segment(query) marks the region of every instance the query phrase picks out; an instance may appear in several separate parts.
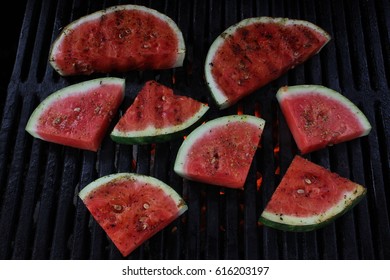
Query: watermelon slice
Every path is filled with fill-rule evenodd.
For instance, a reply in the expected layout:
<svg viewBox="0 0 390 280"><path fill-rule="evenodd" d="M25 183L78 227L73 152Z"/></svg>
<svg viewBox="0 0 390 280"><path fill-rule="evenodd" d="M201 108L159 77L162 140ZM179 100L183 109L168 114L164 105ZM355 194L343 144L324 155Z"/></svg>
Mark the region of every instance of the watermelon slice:
<svg viewBox="0 0 390 280"><path fill-rule="evenodd" d="M118 143L131 144L142 144L159 142L163 142L182 135L197 125L199 121L209 108L208 106L191 98L174 94L172 89L153 81L148 81L144 86L135 99L133 103L119 121L115 127L111 134L111 138Z"/></svg>
<svg viewBox="0 0 390 280"><path fill-rule="evenodd" d="M32 114L26 126L26 130L34 137L47 141L86 150L97 151L101 143L108 126L116 112L124 97L125 80L117 78L100 78L72 85L62 89L50 95L43 101L39 105Z"/></svg>
<svg viewBox="0 0 390 280"><path fill-rule="evenodd" d="M174 166L174 171L181 176L185 178L209 184L232 188L243 189L246 178L254 156L259 144L265 122L262 118L246 115L232 115L222 117L209 121L192 131L186 138L179 149Z"/></svg>
<svg viewBox="0 0 390 280"><path fill-rule="evenodd" d="M353 182L334 173L299 156L295 156L291 164L261 215L259 221L265 225L274 228L286 231L308 231L320 228L330 223L350 209L360 201L366 195L366 189L362 186Z"/></svg>
<svg viewBox="0 0 390 280"><path fill-rule="evenodd" d="M127 256L134 250L148 239L168 225L187 210L185 202L172 188L161 181L155 178L143 175L128 173L119 173L101 177L88 185L78 194L94 218L104 230L123 256Z"/></svg>
<svg viewBox="0 0 390 280"><path fill-rule="evenodd" d="M367 135L371 129L371 125L363 113L349 100L338 92L322 86L314 85L300 85L296 86L286 86L281 88L276 95L288 125L296 142L298 147L302 154L321 149L327 146L347 141L359 137Z"/></svg>
<svg viewBox="0 0 390 280"><path fill-rule="evenodd" d="M182 66L185 55L185 46L182 34L178 27L173 20L155 10L141 6L133 5L120 5L105 9L83 17L66 26L52 45L50 53L49 60L54 69L61 75L87 75L95 72L108 73L113 71L122 72L130 70L159 69L164 69Z"/></svg>
<svg viewBox="0 0 390 280"><path fill-rule="evenodd" d="M205 64L205 76L213 97L221 109L229 107L245 96L279 77L290 69L303 62L320 51L325 44L330 40L330 36L323 30L310 22L281 18L260 17L246 19L228 28L213 42L208 52Z"/></svg>

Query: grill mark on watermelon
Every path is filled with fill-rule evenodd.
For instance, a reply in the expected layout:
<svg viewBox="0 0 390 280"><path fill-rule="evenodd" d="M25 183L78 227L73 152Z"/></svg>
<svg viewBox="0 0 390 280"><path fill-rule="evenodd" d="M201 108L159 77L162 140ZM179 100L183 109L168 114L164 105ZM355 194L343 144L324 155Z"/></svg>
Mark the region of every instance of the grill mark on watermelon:
<svg viewBox="0 0 390 280"><path fill-rule="evenodd" d="M282 75L290 69L301 63L319 51L329 39L328 35L317 27L299 21L280 19L253 18L245 20L230 28L220 36L218 43L210 48L207 67L206 74L213 94L217 95L221 94L225 97L216 97L218 103L224 108L233 104L243 97Z"/></svg>
<svg viewBox="0 0 390 280"><path fill-rule="evenodd" d="M185 100L191 101L186 97L173 94L173 90L154 81L148 81L143 88L134 101L133 105L128 110L129 114L128 118L121 118L116 127L119 131L136 130L142 130L152 125L157 129L165 127L168 125L177 125L191 117L193 113L199 110L201 106L201 102L188 102L184 108L182 102ZM152 108L146 104L155 104Z"/></svg>
<svg viewBox="0 0 390 280"><path fill-rule="evenodd" d="M141 144L163 142L186 135L190 131L199 124L201 120L210 107L200 102L189 97L175 94L172 89L154 81L147 81L138 94L133 103L126 111L112 131L111 137L114 141L125 144Z"/></svg>
<svg viewBox="0 0 390 280"><path fill-rule="evenodd" d="M50 61L54 63L55 68L65 75L82 74L90 74L94 72L126 71L136 69L162 69L174 67L179 54L184 50L179 50L179 39L176 33L181 31L175 30L165 21L154 14L148 13L142 10L116 10L112 12L100 11L100 17L88 19L88 15L78 21L83 22L65 29L61 43L54 51L51 56Z"/></svg>

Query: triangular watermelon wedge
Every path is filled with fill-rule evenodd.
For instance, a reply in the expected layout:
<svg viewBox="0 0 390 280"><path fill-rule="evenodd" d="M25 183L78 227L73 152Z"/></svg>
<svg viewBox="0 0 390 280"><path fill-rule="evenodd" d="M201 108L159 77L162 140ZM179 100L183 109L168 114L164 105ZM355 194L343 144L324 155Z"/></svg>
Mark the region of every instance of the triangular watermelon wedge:
<svg viewBox="0 0 390 280"><path fill-rule="evenodd" d="M125 80L118 78L100 78L76 84L69 86L55 92L42 101L32 114L26 126L26 130L34 137L47 141L72 147L94 151L98 150L110 123L124 97L125 89Z"/></svg>
<svg viewBox="0 0 390 280"><path fill-rule="evenodd" d="M366 189L362 186L347 179L299 156L295 157L281 181L261 215L259 221L263 224L270 227L286 231L308 231L320 228L328 224L349 210L361 200L366 195Z"/></svg>
<svg viewBox="0 0 390 280"><path fill-rule="evenodd" d="M105 176L94 181L81 190L79 196L82 200L94 218L107 234L119 250L123 256L127 256L145 241L164 228L187 210L187 206L184 200L169 186L163 182L153 177L130 173L119 173Z"/></svg>
<svg viewBox="0 0 390 280"><path fill-rule="evenodd" d="M259 18L247 18L225 30L213 43L208 52L205 64L205 77L214 99L221 109L229 107L247 95L279 77L287 71L319 52L330 39L329 35L323 30L310 22L283 18L257 17Z"/></svg>
<svg viewBox="0 0 390 280"><path fill-rule="evenodd" d="M153 9L136 5L117 5L82 17L65 27L54 42L50 51L49 60L54 69L61 75L88 75L95 72L108 73L115 71L120 72L131 70L164 69L182 66L185 55L185 46L183 36L175 22L167 16Z"/></svg>
<svg viewBox="0 0 390 280"><path fill-rule="evenodd" d="M129 144L143 144L160 142L164 142L179 136L183 135L197 125L209 108L207 105L188 97L175 94L172 89L165 86L154 81L148 81L140 91L132 104L121 118L114 128L111 134L111 138L118 143Z"/></svg>
<svg viewBox="0 0 390 280"><path fill-rule="evenodd" d="M276 95L285 118L298 147L302 154L308 153L325 147L343 142L367 135L371 129L371 125L361 110L348 99L339 93L326 87L317 85L300 85L296 86L287 86L280 88Z"/></svg>
<svg viewBox="0 0 390 280"><path fill-rule="evenodd" d="M220 186L239 189L243 189L253 158L258 147L265 123L263 119L254 116L246 115L231 115L214 119L203 124L190 133L183 142L178 152L173 170L179 175L188 179L205 183Z"/></svg>

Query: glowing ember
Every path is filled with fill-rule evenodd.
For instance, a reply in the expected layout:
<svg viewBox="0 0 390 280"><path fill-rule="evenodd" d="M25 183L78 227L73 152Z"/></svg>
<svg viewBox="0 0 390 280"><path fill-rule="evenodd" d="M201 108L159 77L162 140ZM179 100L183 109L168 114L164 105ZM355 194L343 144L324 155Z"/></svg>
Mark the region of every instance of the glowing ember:
<svg viewBox="0 0 390 280"><path fill-rule="evenodd" d="M243 113L243 106L240 102L238 105L237 112L238 115L242 115Z"/></svg>
<svg viewBox="0 0 390 280"><path fill-rule="evenodd" d="M255 103L255 116L257 117L261 117L260 104L259 103Z"/></svg>
<svg viewBox="0 0 390 280"><path fill-rule="evenodd" d="M258 191L259 190L262 184L263 178L262 179L262 175L261 173L257 171L256 174L256 179L257 177L256 181L256 185Z"/></svg>

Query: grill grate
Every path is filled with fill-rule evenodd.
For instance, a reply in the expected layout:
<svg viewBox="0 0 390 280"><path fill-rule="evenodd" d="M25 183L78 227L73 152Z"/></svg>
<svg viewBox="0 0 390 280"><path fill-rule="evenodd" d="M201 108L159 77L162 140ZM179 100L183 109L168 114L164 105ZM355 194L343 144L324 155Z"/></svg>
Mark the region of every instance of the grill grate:
<svg viewBox="0 0 390 280"><path fill-rule="evenodd" d="M135 172L154 176L166 182L183 195L190 209L186 213L131 254L129 259L390 259L389 205L390 201L390 46L390 4L389 0L367 1L241 1L237 0L135 1L26 0L19 40L14 62L7 64L10 78L3 78L7 94L2 99L0 141L0 259L117 259L122 257L77 197L79 190L98 177L115 172ZM122 112L130 105L143 82L154 79L196 99L210 103L209 119L242 111L247 114L259 115L267 121L259 150L255 156L244 191L212 187L190 181L184 181L173 172L173 163L182 139L163 144L136 146L117 145L106 137L98 154L44 142L33 138L24 132L27 120L38 103L51 93L65 86L97 76L61 78L48 64L47 60L50 44L66 24L84 15L112 5L127 3L140 4L159 10L175 20L183 32L187 47L187 54L184 67L171 70L122 73L127 83L125 100L121 107ZM305 83L322 84L341 92L361 108L373 126L371 133L366 137L309 154L311 160L367 187L367 197L351 211L323 229L306 233L285 233L257 225L257 219L289 165L297 149L274 96L277 89L282 85ZM254 16L272 16L298 18L311 21L329 32L333 39L319 54L230 108L220 111L214 107L203 78L203 65L210 43L226 28L244 18Z"/></svg>

